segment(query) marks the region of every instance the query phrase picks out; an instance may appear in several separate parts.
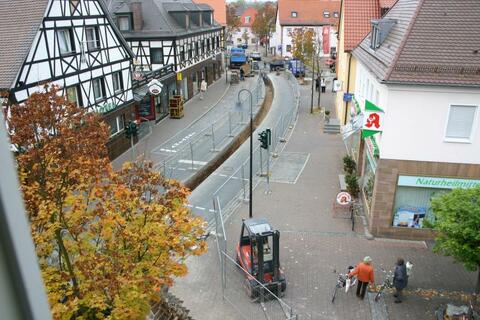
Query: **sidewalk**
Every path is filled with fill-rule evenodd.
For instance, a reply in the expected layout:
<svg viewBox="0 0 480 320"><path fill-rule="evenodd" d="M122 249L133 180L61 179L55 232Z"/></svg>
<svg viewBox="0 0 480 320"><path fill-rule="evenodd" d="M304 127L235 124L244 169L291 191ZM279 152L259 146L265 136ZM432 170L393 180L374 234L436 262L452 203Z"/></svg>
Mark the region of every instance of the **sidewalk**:
<svg viewBox="0 0 480 320"><path fill-rule="evenodd" d="M150 136L140 140L135 146L138 154L149 151L155 147L162 144L178 132L186 128L205 113L213 106L223 98L231 88L229 82L227 85L224 74L218 80L209 86L203 100L200 99L200 94L198 94L185 103L184 108L184 117L180 119L171 119L168 116L157 123L151 122L152 132ZM132 160L131 148L111 162L115 169L120 168L123 163Z"/></svg>
<svg viewBox="0 0 480 320"><path fill-rule="evenodd" d="M341 160L345 153L345 148L340 135L323 134L323 115L319 113L310 114L310 86L301 86L302 101L298 119L283 151L272 167L272 181L270 187L271 193L265 194L265 183L260 183L253 193L253 217L265 217L281 232L280 249L280 260L288 281L286 293L283 299L299 315L299 319L345 320L356 319L432 319L435 310L440 303L453 302L458 298L457 292L471 292L474 288L476 274L465 271L462 265L454 264L451 259L432 253L431 248L424 242L403 241L386 239L367 240L364 236L363 226L358 223L355 232L351 231L350 220L333 218L332 213L332 201L339 190L338 175L342 169ZM184 305L191 310L192 317L197 320L208 319L256 319L251 312L252 308L260 308L259 304L237 298L246 294L240 285L225 292L234 303L234 307L223 300L220 279L220 268L215 239L209 241L209 252L203 256L188 259L189 274L176 282L171 291L184 301ZM376 272L376 284L382 283L383 277L380 268L391 270L398 256L414 263L413 275L409 280L406 297L402 304L394 304L392 296L387 294L384 303L373 304L373 309L367 298L363 301L356 298L355 294L339 292L335 304L331 304L331 295L336 279L335 271L344 272L347 266L357 264L366 255L372 256ZM228 252L232 256L240 232L241 220L248 217L248 204L242 204L226 223L228 246ZM284 170L289 161L303 161L289 166L301 168L294 183L287 183ZM322 105L333 111L334 96L328 89L322 96ZM371 313L382 306L387 308L385 314ZM234 274L226 275L232 282ZM239 292L239 296L233 295L233 290Z"/></svg>

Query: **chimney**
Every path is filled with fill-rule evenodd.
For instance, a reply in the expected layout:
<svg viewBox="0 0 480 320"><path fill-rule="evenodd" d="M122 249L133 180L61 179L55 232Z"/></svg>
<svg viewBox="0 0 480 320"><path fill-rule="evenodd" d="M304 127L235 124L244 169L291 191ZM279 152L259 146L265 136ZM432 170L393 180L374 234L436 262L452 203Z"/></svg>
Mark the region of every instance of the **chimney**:
<svg viewBox="0 0 480 320"><path fill-rule="evenodd" d="M135 31L139 31L141 30L143 26L142 7L142 2L138 1L135 1L130 4L130 8L133 16L133 30Z"/></svg>

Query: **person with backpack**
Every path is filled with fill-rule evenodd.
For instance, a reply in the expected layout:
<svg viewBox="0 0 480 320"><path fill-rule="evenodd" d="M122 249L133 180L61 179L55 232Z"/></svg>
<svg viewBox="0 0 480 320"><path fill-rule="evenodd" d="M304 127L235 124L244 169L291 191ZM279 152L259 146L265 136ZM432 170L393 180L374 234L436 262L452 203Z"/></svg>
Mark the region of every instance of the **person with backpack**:
<svg viewBox="0 0 480 320"><path fill-rule="evenodd" d="M398 257L394 273L393 284L395 288L396 293L395 291L394 297L396 298L394 302L397 303L401 303L402 301L402 290L407 286L408 282L407 266L406 265L404 259Z"/></svg>

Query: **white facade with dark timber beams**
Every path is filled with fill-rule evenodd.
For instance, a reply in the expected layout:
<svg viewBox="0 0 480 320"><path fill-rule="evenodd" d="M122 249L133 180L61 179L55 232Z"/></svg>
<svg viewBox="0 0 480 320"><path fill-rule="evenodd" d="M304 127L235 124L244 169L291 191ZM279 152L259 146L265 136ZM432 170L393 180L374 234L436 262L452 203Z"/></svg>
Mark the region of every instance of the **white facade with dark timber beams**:
<svg viewBox="0 0 480 320"><path fill-rule="evenodd" d="M223 46L223 27L213 20L213 10L208 4L197 4L189 0L146 0L136 1L114 0L110 2L109 8L115 18L118 27L131 47L135 57L135 69L145 72L157 70L171 64L177 74L178 81L174 92L182 94L186 101L199 91L199 85L203 77L210 84L219 77L222 69L221 60L221 53Z"/></svg>
<svg viewBox="0 0 480 320"><path fill-rule="evenodd" d="M123 131L125 121L130 118L130 111L126 110L133 101L132 82L131 75L133 54L110 17L107 9L102 0L38 0L34 1L16 0L6 5L1 3L0 11L6 11L2 18L12 22L11 30L0 30L2 36L14 32L8 38L19 37L15 39L4 39L11 43L2 43L1 88L9 93L9 101L16 103L23 102L34 92L42 91L44 83L50 83L58 85L68 100L92 111L101 113L111 128L112 139ZM8 29L9 25L4 25L1 29ZM18 26L20 34L15 35ZM13 64L3 65L11 60ZM13 55L4 59L4 55Z"/></svg>

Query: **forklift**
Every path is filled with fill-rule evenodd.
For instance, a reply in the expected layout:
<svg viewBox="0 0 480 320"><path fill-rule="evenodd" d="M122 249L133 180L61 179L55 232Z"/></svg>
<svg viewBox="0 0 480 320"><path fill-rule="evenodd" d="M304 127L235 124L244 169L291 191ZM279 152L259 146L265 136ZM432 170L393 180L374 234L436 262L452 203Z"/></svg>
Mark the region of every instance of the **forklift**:
<svg viewBox="0 0 480 320"><path fill-rule="evenodd" d="M243 221L241 229L240 241L236 248L236 256L237 262L243 269L247 271L246 275L245 284L247 294L250 298L254 299L267 296L268 291L264 290L262 285L278 297L281 297L286 288L286 280L283 272L280 268L279 255L279 241L280 235L279 231L273 229L266 219L262 218L252 218Z"/></svg>

